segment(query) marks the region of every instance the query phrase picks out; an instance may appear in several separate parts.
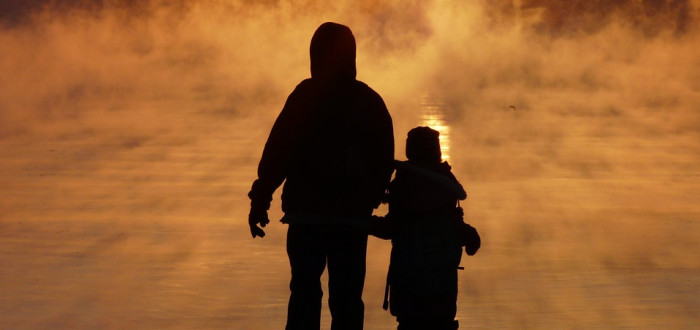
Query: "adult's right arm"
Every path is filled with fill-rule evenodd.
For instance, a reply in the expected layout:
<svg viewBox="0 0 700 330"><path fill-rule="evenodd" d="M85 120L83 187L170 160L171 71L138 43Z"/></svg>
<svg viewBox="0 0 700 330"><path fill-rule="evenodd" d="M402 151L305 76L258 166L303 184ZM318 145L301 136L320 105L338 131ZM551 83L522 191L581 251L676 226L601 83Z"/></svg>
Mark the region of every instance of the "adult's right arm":
<svg viewBox="0 0 700 330"><path fill-rule="evenodd" d="M264 227L269 221L267 213L269 209L273 193L284 182L300 141L306 131L305 127L308 123L309 101L308 88L304 88L304 81L289 95L284 107L275 122L265 145L258 169L258 178L254 182L248 195L251 200L251 208L249 216L249 223L253 239L257 236L264 237L265 233L258 225Z"/></svg>

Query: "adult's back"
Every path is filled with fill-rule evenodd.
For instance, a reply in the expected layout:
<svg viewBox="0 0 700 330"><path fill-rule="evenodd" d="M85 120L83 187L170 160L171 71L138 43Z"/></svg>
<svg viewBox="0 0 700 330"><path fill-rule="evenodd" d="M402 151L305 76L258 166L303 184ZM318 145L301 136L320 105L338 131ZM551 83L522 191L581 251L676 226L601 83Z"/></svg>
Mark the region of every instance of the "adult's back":
<svg viewBox="0 0 700 330"><path fill-rule="evenodd" d="M356 80L354 36L348 27L334 23L324 23L316 31L310 44L311 78L301 82L289 96L270 133L258 169L258 177L249 193L251 200L249 223L253 237L266 235L258 225L265 226L269 221L267 214L274 191L285 181L282 196L283 221L289 224L287 235L287 248L292 274L286 329L319 329L322 293L320 278L325 268L328 267L329 306L332 317L331 329L362 329L364 313L362 298L366 263L367 233L361 226L363 216L369 217L373 209L379 205L391 177L394 146L392 122L385 105L380 96L365 84Z"/></svg>
<svg viewBox="0 0 700 330"><path fill-rule="evenodd" d="M350 215L369 215L380 202L388 181L393 155L393 135L390 116L380 96L365 84L356 80L329 85L311 78L300 83L290 97L302 99L297 106L284 107L289 113L290 121L299 121L295 126L299 135L296 145L289 147L290 156L282 198L283 202L282 208L285 213ZM280 163L261 163L261 166L280 167Z"/></svg>
<svg viewBox="0 0 700 330"><path fill-rule="evenodd" d="M391 118L381 97L364 83L356 80L354 37L347 27L332 23L324 23L315 33L310 46L311 78L301 82L289 96L271 131L258 167L258 177L249 193L252 209L267 210L274 191L286 180L282 196L282 208L285 213L352 215L370 215L373 208L378 207L391 175L394 150L393 128Z"/></svg>

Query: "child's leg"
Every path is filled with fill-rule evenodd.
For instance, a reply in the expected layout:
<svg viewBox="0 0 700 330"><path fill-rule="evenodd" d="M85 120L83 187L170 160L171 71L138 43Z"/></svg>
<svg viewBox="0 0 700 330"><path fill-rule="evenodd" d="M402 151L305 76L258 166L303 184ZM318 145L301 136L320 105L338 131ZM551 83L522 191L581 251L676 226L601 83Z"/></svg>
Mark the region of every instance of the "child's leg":
<svg viewBox="0 0 700 330"><path fill-rule="evenodd" d="M427 329L442 330L451 330L458 329L458 323L455 319L456 314L457 290L455 285L454 292L430 295L410 295L404 297L403 305L404 309L397 315L398 327L399 330Z"/></svg>
<svg viewBox="0 0 700 330"><path fill-rule="evenodd" d="M422 319L418 318L397 318L399 323L397 329L398 330L423 330L427 329L436 330L455 330L459 328L459 324L457 320L438 319L430 318L426 318Z"/></svg>

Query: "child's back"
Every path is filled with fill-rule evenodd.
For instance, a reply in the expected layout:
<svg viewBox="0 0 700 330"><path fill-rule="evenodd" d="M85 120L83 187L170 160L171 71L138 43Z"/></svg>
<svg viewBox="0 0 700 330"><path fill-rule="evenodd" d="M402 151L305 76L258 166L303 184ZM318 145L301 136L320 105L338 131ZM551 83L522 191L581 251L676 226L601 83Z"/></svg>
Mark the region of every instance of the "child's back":
<svg viewBox="0 0 700 330"><path fill-rule="evenodd" d="M458 200L466 198L466 194L452 173L449 164L441 161L438 137L438 132L426 127L419 127L410 131L407 143L408 162L397 162L397 171L389 189L389 218L392 223L392 253L388 282L390 289L390 300L391 313L396 316L399 323L399 329L456 329L457 271L460 261L462 251L456 228L461 221L461 214L456 207Z"/></svg>

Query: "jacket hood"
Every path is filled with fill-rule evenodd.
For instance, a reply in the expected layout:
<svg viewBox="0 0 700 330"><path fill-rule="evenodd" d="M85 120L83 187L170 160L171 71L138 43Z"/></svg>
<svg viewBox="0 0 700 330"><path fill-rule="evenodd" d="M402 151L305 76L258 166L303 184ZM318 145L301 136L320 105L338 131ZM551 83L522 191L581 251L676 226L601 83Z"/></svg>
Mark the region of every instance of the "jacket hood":
<svg viewBox="0 0 700 330"><path fill-rule="evenodd" d="M409 160L420 162L428 162L441 163L441 150L439 138L439 132L423 125L409 130L406 142L406 155Z"/></svg>
<svg viewBox="0 0 700 330"><path fill-rule="evenodd" d="M311 74L312 78L323 80L354 80L356 77L356 46L355 39L350 29L346 26L331 22L326 22L319 26L312 38L310 48Z"/></svg>

